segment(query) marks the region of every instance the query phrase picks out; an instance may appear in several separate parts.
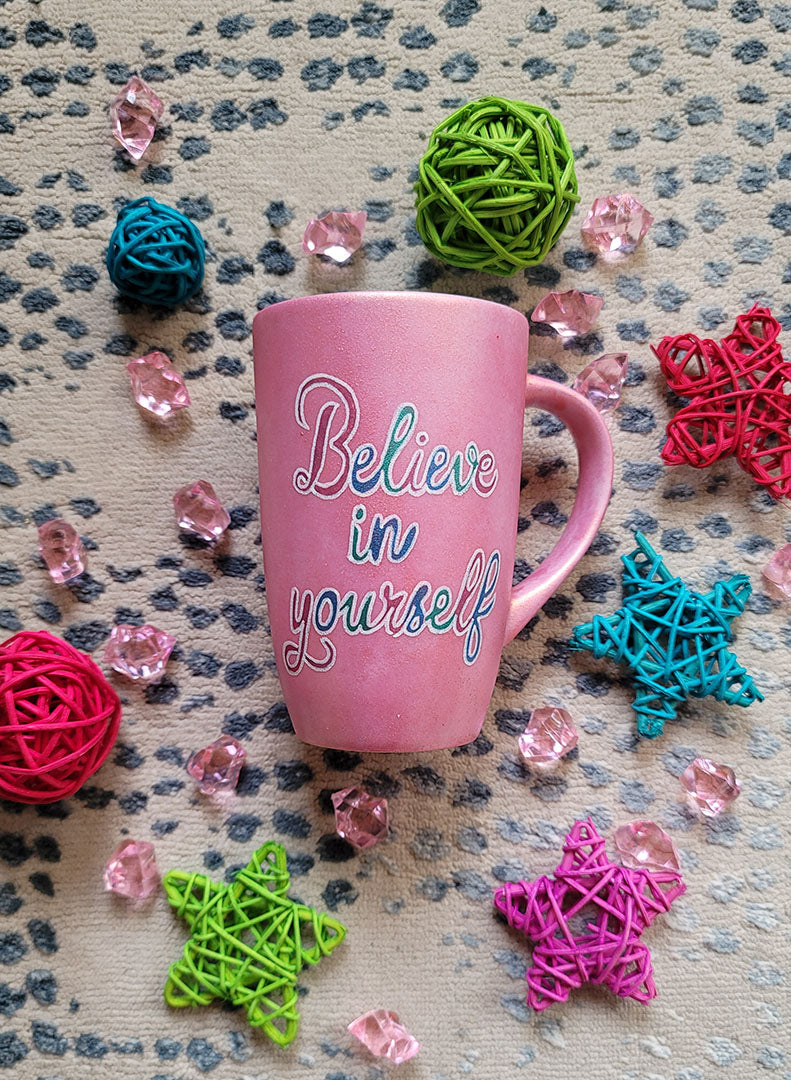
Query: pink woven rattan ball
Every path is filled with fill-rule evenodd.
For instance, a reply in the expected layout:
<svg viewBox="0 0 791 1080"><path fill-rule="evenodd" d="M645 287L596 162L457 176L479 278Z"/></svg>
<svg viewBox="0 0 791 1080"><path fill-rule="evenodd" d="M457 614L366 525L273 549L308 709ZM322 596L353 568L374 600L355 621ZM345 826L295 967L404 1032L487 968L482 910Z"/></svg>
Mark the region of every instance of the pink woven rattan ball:
<svg viewBox="0 0 791 1080"><path fill-rule="evenodd" d="M49 803L71 796L105 761L117 737L121 716L120 700L95 663L61 639L43 631L17 633L0 646L0 797L11 801L35 804Z"/></svg>

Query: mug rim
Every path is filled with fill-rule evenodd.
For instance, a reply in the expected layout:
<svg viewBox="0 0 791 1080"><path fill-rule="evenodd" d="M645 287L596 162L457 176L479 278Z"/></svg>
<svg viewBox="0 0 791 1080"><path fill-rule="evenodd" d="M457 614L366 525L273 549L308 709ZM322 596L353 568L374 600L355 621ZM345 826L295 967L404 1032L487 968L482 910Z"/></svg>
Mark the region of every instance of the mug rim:
<svg viewBox="0 0 791 1080"><path fill-rule="evenodd" d="M298 306L308 308L328 303L334 305L339 299L347 303L352 298L357 302L374 303L382 299L402 301L409 303L417 300L428 306L447 306L451 304L464 303L474 305L483 305L489 308L495 308L505 316L512 316L525 322L529 330L529 320L526 314L516 309L496 301L460 294L414 290L344 290L335 292L317 293L287 299L271 304L257 312L253 319L253 326L271 311Z"/></svg>

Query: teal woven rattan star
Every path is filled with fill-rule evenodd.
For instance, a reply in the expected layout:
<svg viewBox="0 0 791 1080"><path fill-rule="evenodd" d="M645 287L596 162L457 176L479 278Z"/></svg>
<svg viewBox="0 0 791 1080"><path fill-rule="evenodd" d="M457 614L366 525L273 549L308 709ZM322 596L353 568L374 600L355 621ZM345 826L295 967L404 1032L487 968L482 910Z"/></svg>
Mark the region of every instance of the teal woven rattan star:
<svg viewBox="0 0 791 1080"><path fill-rule="evenodd" d="M640 532L635 534L638 547L631 554L623 556L623 607L611 616L595 616L591 622L575 627L571 641L572 649L591 651L596 658L608 658L631 667L637 689L634 705L639 733L651 739L661 734L666 721L675 718L678 705L687 698L713 696L716 700L745 707L764 699L738 659L727 647L731 639L730 621L742 613L752 590L747 575L736 575L729 580L716 583L712 590L704 595L691 591L681 579L673 576L645 538Z"/></svg>

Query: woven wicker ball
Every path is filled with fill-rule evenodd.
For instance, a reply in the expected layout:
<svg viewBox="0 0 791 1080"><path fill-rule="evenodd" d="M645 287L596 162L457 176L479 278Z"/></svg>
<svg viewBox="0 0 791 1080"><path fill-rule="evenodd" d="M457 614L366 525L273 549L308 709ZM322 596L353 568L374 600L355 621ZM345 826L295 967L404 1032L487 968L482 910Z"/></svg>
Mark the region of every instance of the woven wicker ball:
<svg viewBox="0 0 791 1080"><path fill-rule="evenodd" d="M539 106L497 97L486 97L458 109L434 129L419 165L419 176L416 184L417 230L429 251L451 265L507 276L542 261L557 241L579 199L572 151L563 127L553 114Z"/></svg>
<svg viewBox="0 0 791 1080"><path fill-rule="evenodd" d="M174 308L196 293L202 285L204 273L205 247L200 231L188 218L173 208L146 197L129 202L120 211L110 241L105 263L111 280L121 293L149 304Z"/></svg>
<svg viewBox="0 0 791 1080"><path fill-rule="evenodd" d="M95 663L61 639L42 631L17 633L0 646L0 798L16 802L42 804L65 798L75 793L106 759L117 737L121 716L120 700Z"/></svg>

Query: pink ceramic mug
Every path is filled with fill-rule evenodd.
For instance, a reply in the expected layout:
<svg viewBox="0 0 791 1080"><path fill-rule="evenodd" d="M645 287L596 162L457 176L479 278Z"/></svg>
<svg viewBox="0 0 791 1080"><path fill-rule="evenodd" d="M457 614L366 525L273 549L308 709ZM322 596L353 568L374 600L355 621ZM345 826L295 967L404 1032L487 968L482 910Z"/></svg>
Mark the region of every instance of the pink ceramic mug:
<svg viewBox="0 0 791 1080"><path fill-rule="evenodd" d="M269 306L256 316L253 327L264 565L270 625L283 692L297 735L309 744L353 750L403 752L455 746L473 740L480 731L495 682L501 650L548 599L588 549L606 509L612 482L612 447L605 423L585 398L559 384L527 374L528 323L523 314L496 303L459 296L412 292L318 294ZM579 483L573 512L555 548L534 573L511 589L520 488L524 405L549 410L567 425L579 450Z"/></svg>

